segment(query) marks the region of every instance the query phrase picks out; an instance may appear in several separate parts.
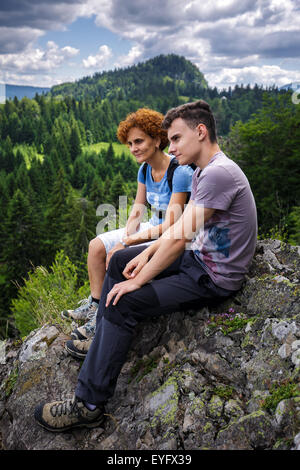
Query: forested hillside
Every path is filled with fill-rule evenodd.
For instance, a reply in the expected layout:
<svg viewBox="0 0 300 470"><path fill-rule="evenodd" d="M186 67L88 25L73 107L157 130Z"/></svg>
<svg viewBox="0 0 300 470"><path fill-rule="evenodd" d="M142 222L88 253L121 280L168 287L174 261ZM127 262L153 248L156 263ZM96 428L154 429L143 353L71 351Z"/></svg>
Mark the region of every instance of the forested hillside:
<svg viewBox="0 0 300 470"><path fill-rule="evenodd" d="M127 195L129 204L135 194L138 165L125 147L116 147L116 131L119 122L129 113L145 105L164 113L171 107L200 98L207 100L215 112L221 145L242 167L248 176L256 198L259 216L260 235L273 234L299 244L299 190L300 106L292 103L290 93L273 88L238 86L221 92L211 88L200 71L182 56L160 56L135 66L96 74L73 83L67 83L54 87L48 95L37 96L31 100L27 98L10 100L0 106L0 206L2 218L0 229L0 279L1 293L0 316L0 337L16 334L13 314L17 316L15 302L12 309L12 301L21 295L24 282L37 266L43 266L46 272L59 272L59 263L67 270L71 262L70 277L76 280L66 306L73 308L78 288L87 280L86 259L89 240L95 236L97 223L96 208L102 203L111 203L117 206L119 195ZM62 278L54 277L52 287L45 290L62 291L58 286ZM42 302L35 293L37 305Z"/></svg>

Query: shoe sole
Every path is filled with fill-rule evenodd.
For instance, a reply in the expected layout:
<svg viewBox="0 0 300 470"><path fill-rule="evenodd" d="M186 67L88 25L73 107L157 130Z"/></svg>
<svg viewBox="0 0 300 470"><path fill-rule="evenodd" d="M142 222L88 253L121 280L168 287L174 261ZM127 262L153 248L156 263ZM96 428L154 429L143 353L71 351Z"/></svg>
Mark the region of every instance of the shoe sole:
<svg viewBox="0 0 300 470"><path fill-rule="evenodd" d="M88 353L83 353L72 350L74 349L69 348L67 344L65 344L65 350L71 355L76 358L82 359L86 359L85 358L87 354Z"/></svg>
<svg viewBox="0 0 300 470"><path fill-rule="evenodd" d="M80 318L74 317L70 314L64 314L64 312L61 312L61 318L68 320L71 320L77 322L86 322L88 317L87 316L85 317Z"/></svg>

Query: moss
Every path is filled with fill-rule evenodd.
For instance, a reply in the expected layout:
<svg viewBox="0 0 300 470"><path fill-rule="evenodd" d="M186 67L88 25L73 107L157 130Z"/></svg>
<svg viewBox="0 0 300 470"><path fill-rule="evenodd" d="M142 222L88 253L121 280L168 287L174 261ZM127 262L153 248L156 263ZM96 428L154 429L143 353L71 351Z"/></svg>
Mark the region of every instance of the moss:
<svg viewBox="0 0 300 470"><path fill-rule="evenodd" d="M32 369L22 376L22 377L18 386L17 392L17 396L22 396L34 387L38 386L41 382L45 380L46 377L51 375L51 367L38 367Z"/></svg>
<svg viewBox="0 0 300 470"><path fill-rule="evenodd" d="M217 419L221 417L223 409L223 400L217 395L213 395L208 405L208 411L209 415L215 419Z"/></svg>
<svg viewBox="0 0 300 470"><path fill-rule="evenodd" d="M222 386L218 386L213 389L213 393L221 398L223 398L226 400L232 398L234 391L233 387L228 386L224 386L220 385Z"/></svg>
<svg viewBox="0 0 300 470"><path fill-rule="evenodd" d="M162 392L167 386L173 385L174 391L170 398L162 405L158 407L151 422L151 427L157 426L156 425L159 420L163 425L171 426L176 424L176 418L178 409L179 393L178 380L182 378L181 374L175 373L158 389L152 393L152 397Z"/></svg>
<svg viewBox="0 0 300 470"><path fill-rule="evenodd" d="M228 313L224 313L213 315L211 317L207 323L208 328L216 328L220 327L223 334L227 335L237 330L244 328L247 324L253 320L242 313L234 313L234 309L230 307Z"/></svg>
<svg viewBox="0 0 300 470"><path fill-rule="evenodd" d="M190 407L190 412L192 413L196 413L194 412L198 410L200 411L204 409L205 408L205 404L203 400L197 397L195 397Z"/></svg>
<svg viewBox="0 0 300 470"><path fill-rule="evenodd" d="M207 422L203 428L203 432L204 434L210 432L213 428L213 426L211 422Z"/></svg>
<svg viewBox="0 0 300 470"><path fill-rule="evenodd" d="M10 374L5 381L4 385L5 395L7 399L11 394L12 393L18 378L19 372L18 367L15 367L10 373Z"/></svg>
<svg viewBox="0 0 300 470"><path fill-rule="evenodd" d="M136 382L140 382L145 375L149 374L152 370L156 368L159 362L159 358L153 358L149 357L149 358L143 360L143 359L138 360L135 365L131 368L130 373L130 378L128 382L130 383L133 379L136 379Z"/></svg>
<svg viewBox="0 0 300 470"><path fill-rule="evenodd" d="M270 390L270 395L263 400L262 404L262 408L268 410L275 411L280 401L294 397L300 396L300 392L298 388L296 383L291 383L293 382L289 381L288 382L280 385L279 383L273 384Z"/></svg>

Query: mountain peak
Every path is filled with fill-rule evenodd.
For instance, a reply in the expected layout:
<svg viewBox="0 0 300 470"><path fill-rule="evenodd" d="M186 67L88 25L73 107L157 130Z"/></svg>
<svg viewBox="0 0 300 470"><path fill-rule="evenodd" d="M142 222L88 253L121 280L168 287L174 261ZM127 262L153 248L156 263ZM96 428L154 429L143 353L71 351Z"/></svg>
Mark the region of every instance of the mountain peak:
<svg viewBox="0 0 300 470"><path fill-rule="evenodd" d="M160 94L163 86L166 93L177 90L179 95L190 96L194 96L201 91L208 88L208 84L203 75L197 67L184 57L173 54L161 55L155 57L131 66L108 71L97 72L92 76L84 77L73 83L65 83L55 86L50 90L53 96L61 95L60 96L72 95L75 99L80 99L88 97L102 99L106 98L110 99L117 98L133 99L139 96L156 96Z"/></svg>

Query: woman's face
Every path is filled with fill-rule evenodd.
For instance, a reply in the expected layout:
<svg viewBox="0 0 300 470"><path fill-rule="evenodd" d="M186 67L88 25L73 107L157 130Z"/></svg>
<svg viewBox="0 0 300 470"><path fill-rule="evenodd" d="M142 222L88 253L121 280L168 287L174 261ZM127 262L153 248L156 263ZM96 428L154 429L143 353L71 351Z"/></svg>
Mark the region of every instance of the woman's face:
<svg viewBox="0 0 300 470"><path fill-rule="evenodd" d="M127 143L131 152L135 157L138 163L142 163L150 159L155 153L159 147L160 139L151 137L139 128L133 126L128 133L127 139Z"/></svg>

